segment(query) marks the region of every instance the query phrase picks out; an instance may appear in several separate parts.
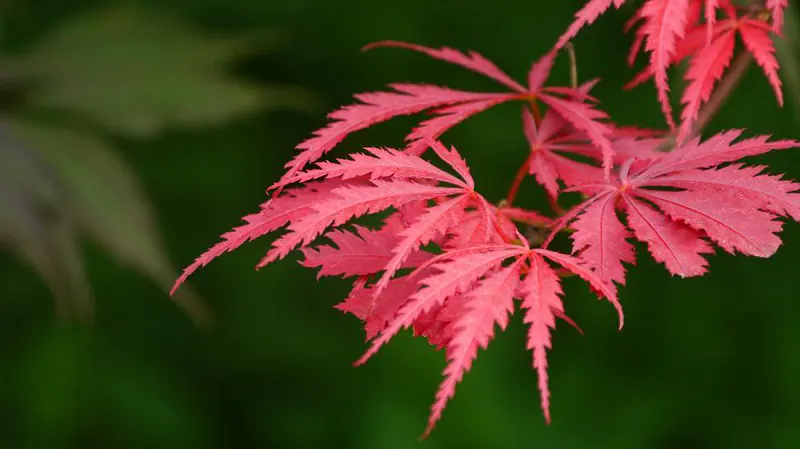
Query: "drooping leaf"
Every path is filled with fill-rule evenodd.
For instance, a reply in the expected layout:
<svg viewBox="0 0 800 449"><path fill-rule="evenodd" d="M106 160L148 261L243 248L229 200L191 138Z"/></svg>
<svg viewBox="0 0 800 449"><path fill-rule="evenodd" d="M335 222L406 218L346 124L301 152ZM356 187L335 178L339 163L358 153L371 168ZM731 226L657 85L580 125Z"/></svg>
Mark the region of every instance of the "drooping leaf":
<svg viewBox="0 0 800 449"><path fill-rule="evenodd" d="M176 271L164 253L151 207L142 188L125 161L101 140L89 135L51 126L43 126L21 121L5 122L10 132L28 144L28 150L47 165L59 182L61 193L67 200L46 205L61 215L71 216L77 231L73 237L85 234L96 240L112 256L121 264L141 273L167 291ZM209 319L208 312L202 302L193 294L188 291L177 299L192 317L200 323ZM27 173L33 178L42 176L36 173Z"/></svg>
<svg viewBox="0 0 800 449"><path fill-rule="evenodd" d="M527 310L523 321L529 325L527 340L527 349L533 351L533 364L539 379L538 383L541 399L541 407L545 416L545 420L549 423L551 419L550 410L550 393L548 384L547 363L546 352L552 347L550 329L554 328L556 318L559 314L563 315L563 304L560 297L563 293L557 274L540 256L536 256L531 259L530 270L521 285L523 294L522 307Z"/></svg>
<svg viewBox="0 0 800 449"><path fill-rule="evenodd" d="M14 77L35 82L35 88L27 98L29 106L51 109L78 116L116 133L137 137L149 137L168 127L218 124L233 118L252 113L264 107L308 108L314 100L310 93L300 88L289 86L259 86L248 83L225 71L224 67L234 59L263 47L261 39L236 37L230 38L212 37L178 22L129 8L113 8L73 19L63 24L34 47L4 62L4 70Z"/></svg>
<svg viewBox="0 0 800 449"><path fill-rule="evenodd" d="M509 316L513 311L513 298L519 279L519 266L522 261L518 260L508 267L500 269L483 279L465 297L465 306L460 316L453 325L453 336L447 347L448 364L444 372L445 380L440 384L424 436L428 434L439 420L448 400L454 396L456 384L460 382L466 372L470 370L479 348L485 349L493 336L496 323L503 331L508 324Z"/></svg>
<svg viewBox="0 0 800 449"><path fill-rule="evenodd" d="M9 129L9 123L4 121L0 123L0 243L6 246L39 273L47 284L56 300L57 315L63 320L90 321L93 313L93 300L77 240L79 231L71 201L61 179L48 165Z"/></svg>

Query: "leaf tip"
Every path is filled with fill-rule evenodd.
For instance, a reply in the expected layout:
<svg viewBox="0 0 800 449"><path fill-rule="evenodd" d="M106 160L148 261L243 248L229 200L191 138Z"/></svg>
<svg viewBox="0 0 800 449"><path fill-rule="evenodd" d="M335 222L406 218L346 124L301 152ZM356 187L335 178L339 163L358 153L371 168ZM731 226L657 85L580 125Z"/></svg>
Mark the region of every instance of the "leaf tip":
<svg viewBox="0 0 800 449"><path fill-rule="evenodd" d="M372 50L376 48L389 47L402 47L405 45L409 45L398 41L388 40L382 40L384 41L379 41L368 43L370 44L365 45L361 48L361 52L366 52Z"/></svg>

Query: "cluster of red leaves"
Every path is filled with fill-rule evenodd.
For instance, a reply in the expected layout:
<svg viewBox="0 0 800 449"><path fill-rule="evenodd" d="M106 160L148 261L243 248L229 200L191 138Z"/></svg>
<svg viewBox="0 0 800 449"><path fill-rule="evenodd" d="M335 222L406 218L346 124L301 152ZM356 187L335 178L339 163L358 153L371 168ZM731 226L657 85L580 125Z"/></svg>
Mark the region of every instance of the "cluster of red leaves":
<svg viewBox="0 0 800 449"><path fill-rule="evenodd" d="M728 0L646 0L626 26L629 30L641 21L642 25L635 31L635 40L629 55L629 64L633 64L642 46L650 54L649 65L627 87L633 87L653 76L662 110L670 127L675 127L669 97L668 68L686 60L690 63L685 75L688 85L681 98L683 107L679 137L682 140L690 136L701 106L708 101L715 86L730 65L734 55L736 36L740 37L746 51L753 55L773 88L779 104L783 105L783 100L774 45L770 33L781 34L784 14L789 0L767 0L765 9L757 6L737 7ZM559 39L556 48L561 48L585 26L593 22L612 5L619 8L626 0L590 0L576 15L576 20Z"/></svg>
<svg viewBox="0 0 800 449"><path fill-rule="evenodd" d="M614 126L590 94L594 81L575 87L545 86L556 54L554 50L532 65L525 88L481 55L385 41L376 45L408 48L483 74L510 89L510 93L476 93L423 84L394 84L391 91L356 95L358 102L331 113L331 122L297 147L300 153L287 165L287 173L270 188L273 197L185 270L175 288L201 266L255 238L286 228L258 266L265 266L299 249L304 256L301 265L319 269L319 275L353 278L352 292L336 308L362 319L371 347L356 363L362 364L402 329L409 328L446 352L447 363L425 434L431 430L479 351L494 337L495 324L504 329L518 299L528 328L527 346L538 374L542 410L550 422L547 354L557 317L575 325L565 314L561 278L573 274L616 308L621 328L623 317L616 286L625 282L625 265L636 262L632 238L645 243L654 259L664 264L670 273L681 276L702 276L714 244L727 251L767 258L780 246L781 217L800 218L800 184L762 173L764 167L743 165L737 160L775 150L800 146L800 142L759 137L739 140L740 131L725 132L705 140L691 139L664 153L671 140L639 129ZM522 124L530 151L506 200L494 204L478 193L466 162L458 151L438 141L444 132L475 114L509 100L523 102ZM678 60L675 48L696 43L695 57L727 40L736 29L743 36L764 28L747 18L719 21L707 13L710 44L704 46L685 36L680 20L671 15L673 42L652 44L655 9L669 7L688 16L700 1L649 0L638 16L646 21L643 34L656 57L651 69L660 84L662 69ZM433 114L410 132L405 149L372 148L332 162L320 159L351 133L395 117L423 112ZM562 191L581 191L586 201L554 218L512 205L520 179L531 174L556 204ZM590 1L562 40L569 38L613 3L619 7L624 0ZM572 230L573 254L564 254L547 249L553 236L568 227ZM538 247L527 239L520 226L550 231L550 237ZM371 228L353 221L377 213L380 224ZM723 0L704 2L708 12L718 8L728 12L729 5ZM777 26L784 2L770 2Z"/></svg>

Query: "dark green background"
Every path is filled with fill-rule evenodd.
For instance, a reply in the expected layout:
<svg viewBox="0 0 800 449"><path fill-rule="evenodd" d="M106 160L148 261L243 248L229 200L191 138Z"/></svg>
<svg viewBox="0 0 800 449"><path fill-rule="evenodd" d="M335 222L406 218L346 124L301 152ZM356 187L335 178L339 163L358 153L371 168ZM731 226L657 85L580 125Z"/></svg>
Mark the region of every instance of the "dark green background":
<svg viewBox="0 0 800 449"><path fill-rule="evenodd" d="M559 323L550 358L553 424L545 426L520 316L479 357L429 440L418 443L444 364L443 354L404 333L363 368L350 366L366 347L358 321L331 308L347 292L347 282L331 279L315 282L315 273L295 264L296 257L255 273L252 268L268 247L268 239L252 243L199 272L190 281L215 310L216 325L207 330L198 329L149 281L114 264L103 252L87 241L87 264L98 302L94 327L59 325L47 286L9 253L0 253L0 448L357 448L382 449L405 448L800 448L800 338L797 282L800 226L789 224L784 235L785 245L771 260L715 255L709 276L687 280L675 279L642 252L621 295L627 318L625 330L618 334L613 308L593 299L581 282L567 281L566 310L585 329L585 337ZM459 69L399 50L358 51L366 43L387 38L477 50L519 79L565 28L583 0L493 0L406 0L401 2L312 0L152 0L135 2L221 34L279 29L287 38L278 51L250 57L237 67L238 74L258 82L286 82L311 88L324 102L315 114L273 111L220 127L168 132L150 141L117 141L154 202L170 259L183 267L265 199L264 188L278 178L295 145L324 123L324 114L357 92L375 90L394 81L425 81L459 88L496 89L492 83ZM633 8L607 14L575 41L581 78L602 77L595 93L617 123L661 126L652 85L621 93L620 88L633 73L624 64L630 38L620 30ZM507 105L473 119L445 136L465 153L480 189L493 201L501 198L526 150L516 107ZM781 137L799 137L792 101L779 110L763 75L753 68L708 131L737 127ZM7 50L21 51L61 21L110 1L15 0L4 21ZM397 146L412 121L402 119L348 139L338 154L363 144ZM800 153L789 151L760 158L778 171L800 179ZM540 206L541 194L529 179L520 194ZM567 65L560 59L551 82L567 83Z"/></svg>

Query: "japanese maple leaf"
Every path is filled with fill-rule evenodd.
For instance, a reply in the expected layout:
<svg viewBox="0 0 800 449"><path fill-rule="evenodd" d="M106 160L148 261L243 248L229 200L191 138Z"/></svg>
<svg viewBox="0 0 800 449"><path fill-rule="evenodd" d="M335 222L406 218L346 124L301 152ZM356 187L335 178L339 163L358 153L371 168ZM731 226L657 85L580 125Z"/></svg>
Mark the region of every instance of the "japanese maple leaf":
<svg viewBox="0 0 800 449"><path fill-rule="evenodd" d="M331 121L327 126L314 132L314 137L301 142L296 148L301 151L286 165L287 171L279 181L269 188L279 193L281 189L295 180L298 173L308 165L315 162L335 147L350 134L398 116L415 114L428 109L457 104L494 104L512 99L509 94L479 93L466 92L437 86L418 84L391 84L390 87L396 92L375 92L358 94L354 96L360 103L345 106L329 114Z"/></svg>
<svg viewBox="0 0 800 449"><path fill-rule="evenodd" d="M778 62L775 56L775 48L770 33L771 29L768 24L759 19L746 16L737 17L734 8L724 8L729 17L716 23L711 44L701 50L692 56L685 77L689 83L682 97L683 111L680 138L690 137L693 125L697 118L701 106L708 101L714 88L733 58L736 35L740 37L747 51L753 55L757 63L761 67L774 91L779 105L783 105L782 85L778 73Z"/></svg>
<svg viewBox="0 0 800 449"><path fill-rule="evenodd" d="M417 334L427 335L446 349L448 363L432 409L425 435L429 433L439 419L448 400L454 395L456 385L470 368L479 348L485 348L493 337L496 323L502 329L506 328L515 297L522 297L522 307L528 310L524 321L529 324L528 348L533 351L533 364L538 373L543 412L549 423L549 389L547 385L547 372L546 352L551 346L550 329L555 327L555 317L565 317L560 297L562 293L558 276L546 260L561 266L590 283L593 289L612 303L618 311L621 328L623 315L614 289L585 267L580 259L543 249L531 249L522 237L522 245L504 243L466 247L446 252L431 259L407 276L392 280L389 288L377 297L368 294L356 299L351 295L346 308L365 316L364 310L377 308L381 304L389 303L397 309L392 319L381 324L382 328L369 349L355 364L361 365L403 328L414 326ZM417 287L403 302L398 293L406 293L413 282Z"/></svg>
<svg viewBox="0 0 800 449"><path fill-rule="evenodd" d="M642 48L651 55L647 69L631 83L638 84L644 79L654 77L660 105L670 127L674 126L669 98L668 68L690 54L695 54L686 78L692 83L683 96L682 102L685 106L683 110L681 136L686 137L702 103L707 101L714 85L729 64L733 53L735 30L740 35L748 51L753 54L767 76L781 104L780 81L778 77L774 46L769 35L770 30L780 33L783 22L783 12L787 4L786 0L768 0L766 6L774 19L772 28L758 18L750 17L752 13L747 11L737 12L729 0L647 0L625 27L629 29L641 21L642 26L636 30L634 43L629 54L629 64L633 63L635 56ZM560 48L576 35L579 30L592 22L612 5L620 7L625 0L590 0L576 15L576 19L556 44L556 48ZM722 11L727 18L720 22L717 18L717 11ZM699 23L701 16L705 21L704 25Z"/></svg>
<svg viewBox="0 0 800 449"><path fill-rule="evenodd" d="M770 12L772 18L773 26L772 28L773 32L780 35L782 32L784 20L784 14L785 10L788 6L788 0L766 0L766 6Z"/></svg>
<svg viewBox="0 0 800 449"><path fill-rule="evenodd" d="M282 195L263 204L259 212L243 217L244 224L222 235L222 240L200 256L190 265L186 268L176 282L172 290L172 294L195 271L225 253L232 251L245 243L256 239L281 228L292 222L313 213L313 204L334 197L333 190L346 184L340 180L310 182L301 187L285 191ZM355 184L358 180L350 180L350 184Z"/></svg>
<svg viewBox="0 0 800 449"><path fill-rule="evenodd" d="M482 93L466 92L437 86L412 84L394 84L389 86L396 92L378 92L355 95L360 103L346 106L330 114L331 121L326 127L314 132L314 136L298 145L299 154L286 165L287 171L281 179L270 188L278 192L296 178L297 173L332 149L351 133L388 120L394 117L431 110L435 116L421 123L407 136L409 153L419 155L428 148L427 141L438 138L449 129L474 115L501 103L514 100L530 101L539 100L554 109L576 127L586 132L590 139L607 154L606 162L610 163L612 150L608 140L613 131L601 121L607 119L607 115L586 101L593 100L581 89L543 86L551 70L555 53L548 54L532 67L527 88L512 79L489 60L473 51L466 54L450 48L435 49L401 42L387 41L370 45L366 48L384 47L389 46L406 48L421 52L435 58L459 65L488 77L510 89L511 93Z"/></svg>
<svg viewBox="0 0 800 449"><path fill-rule="evenodd" d="M778 73L778 62L775 55L775 49L770 33L772 28L758 17L753 17L746 11L740 13L726 0L719 0L716 4L725 15L724 20L714 20L712 28L696 25L689 28L672 53L666 65L675 65L685 59L689 58L689 67L685 76L689 83L681 98L684 108L681 116L682 124L679 137L683 139L689 137L701 106L708 101L715 86L731 63L734 53L736 34L740 37L746 50L751 53L767 77L774 91L779 104L783 105L782 85ZM651 63L648 68L635 77L625 88L631 88L655 75L657 87L659 83L659 74Z"/></svg>
<svg viewBox="0 0 800 449"><path fill-rule="evenodd" d="M613 5L618 9L624 4L626 0L588 0L584 6L575 15L575 19L565 32L559 38L555 46L558 49L562 48L571 40L575 37L582 28L593 23L605 12Z"/></svg>
<svg viewBox="0 0 800 449"><path fill-rule="evenodd" d="M538 127L529 109L523 109L523 127L531 152L526 162L528 173L534 176L553 198L558 196L560 188L557 180L562 180L569 187L598 181L602 179L602 174L595 167L565 156L569 154L583 156L599 161L603 159L602 151L590 142L582 131L576 129L561 116L548 109ZM659 158L664 154L654 151L662 143L662 139L638 139L634 137L621 137L610 142L615 154L614 163L618 164L630 158L636 158L637 164L645 161ZM623 130L615 133L617 135L634 135L642 133Z"/></svg>
<svg viewBox="0 0 800 449"><path fill-rule="evenodd" d="M670 127L674 127L671 108L668 95L669 89L667 71L671 58L675 51L677 42L684 36L689 17L689 0L650 0L643 5L641 14L644 18L645 50L650 52L650 66L654 72L654 78L662 110Z"/></svg>
<svg viewBox="0 0 800 449"><path fill-rule="evenodd" d="M688 26L694 25L702 15L705 20L709 41L711 30L715 23L717 11L725 5L729 5L729 0L645 0L643 6L639 8L625 26L626 30L631 29L636 23L644 21L648 23L636 33L635 48L640 48L646 39L650 41L651 51L658 52L663 51L670 52L669 48L674 45L676 35L682 35ZM561 48L578 34L581 29L595 21L613 5L618 9L624 4L626 0L589 0L575 15L575 19L564 34L557 40L556 48ZM771 9L776 22L782 24L782 13L789 0L767 0L767 7Z"/></svg>
<svg viewBox="0 0 800 449"><path fill-rule="evenodd" d="M319 276L365 276L381 272L394 256L393 250L400 242L400 236L396 231L388 227L377 230L355 225L353 231L342 229L333 229L324 235L333 245L321 245L315 248L307 247L301 249L305 259L300 264L310 268L320 268ZM410 252L408 259L403 262L402 268L415 267L429 259L432 254L422 251Z"/></svg>
<svg viewBox="0 0 800 449"><path fill-rule="evenodd" d="M312 258L305 263L323 268L323 272L350 275L367 274L369 268L386 261L379 269L385 272L375 291L376 295L386 288L393 274L406 265L420 247L458 226L468 209L477 205L489 215L492 209L481 196L474 191L474 182L465 163L454 148L449 149L438 142L430 142L435 152L458 176L449 173L417 156L391 149L369 148L368 152L333 162L319 162L317 168L296 173L291 182L306 183L298 189L291 189L265 205L261 213L246 217L247 224L223 236L223 240L197 259L178 280L176 287L198 268L205 265L221 254L257 237L287 225L288 232L273 242L273 247L257 267L262 267L285 256L297 247L305 248L330 227L342 226L357 217L382 211L389 208L401 208L416 204L418 211L403 217L409 221L393 228L391 235L373 235L370 242L359 243L356 234L331 233L327 236L338 247L336 252L331 248L305 253ZM353 248L377 251L377 256L371 259L357 260L352 253ZM337 259L334 254L351 251L349 264ZM489 242L496 228L492 226L483 236ZM355 228L358 235L367 234L366 230Z"/></svg>
<svg viewBox="0 0 800 449"><path fill-rule="evenodd" d="M531 66L528 76L528 87L524 88L494 66L486 67L486 59L473 52L468 56L449 48L436 49L394 41L386 41L373 44L367 48L385 46L405 48L420 52L434 58L462 66L490 77L519 93L510 98L531 101L540 100L561 116L575 128L585 133L591 142L602 150L604 166L609 170L612 162L613 152L609 139L613 132L611 127L600 121L608 118L607 114L593 108L589 101L595 100L587 94L594 82L577 88L551 87L544 87L553 65L556 53L552 51ZM414 151L423 139L436 139L446 130L476 113L507 100L497 101L490 100L480 104L451 106L433 111L437 116L420 124L408 137L410 141L409 150Z"/></svg>
<svg viewBox="0 0 800 449"><path fill-rule="evenodd" d="M675 53L671 56L670 65L673 66L688 58L704 49L710 44L713 37L713 29L711 38L707 38L707 30L700 26L696 26L687 31L683 39L679 41ZM654 71L651 66L648 66L639 73L629 82L623 88L630 89L639 85L653 77ZM638 51L635 43L631 48L629 55L629 64L632 66Z"/></svg>
<svg viewBox="0 0 800 449"><path fill-rule="evenodd" d="M788 216L796 220L800 219L800 184L784 180L777 176L760 174L764 167L746 167L738 163L728 164L741 158L779 149L798 147L800 142L786 140L770 142L763 136L735 142L741 131L730 131L715 136L702 143L696 139L676 149L650 165L633 171L627 163L620 170L619 177L610 183L589 185L578 188L592 196L570 211L555 228L556 232L569 222L575 231L572 235L574 250L603 280L623 283L624 277L623 262L633 263L633 249L626 240L633 237L647 244L654 259L664 264L670 273L684 277L701 275L706 272L707 262L703 256L713 251L709 240L731 253L738 252L759 257L770 257L782 243L777 234L783 227L777 216ZM627 225L621 224L617 210L625 212Z"/></svg>
<svg viewBox="0 0 800 449"><path fill-rule="evenodd" d="M392 256L392 241L396 242L399 238L399 233L412 223L420 213L415 206L413 211L400 210L388 218L384 227L377 231L358 228L357 236L345 231L333 230L335 237L330 238L338 247L323 245L316 249L306 248L302 250L306 258L302 263L305 267L320 267L319 275L369 276L380 272ZM515 207L496 207L489 205L489 213L477 209L466 213L460 224L437 242L446 252L470 248L482 243L503 244L509 236L516 238L517 230L515 222L546 228L552 221L537 212ZM410 295L409 288L414 288L408 277L399 277L389 281L385 291L379 295L380 300L376 301L373 286L368 287L357 283L348 298L337 306L338 309L355 315L364 322L368 340L383 330L393 315ZM460 311L451 300L445 311L438 307L418 319L415 323L415 334L427 337L432 344L443 348L452 329L450 322ZM428 262L435 255L420 249L407 260L404 267L417 267ZM339 245L340 233L347 241ZM359 259L354 263L342 263L351 259Z"/></svg>

